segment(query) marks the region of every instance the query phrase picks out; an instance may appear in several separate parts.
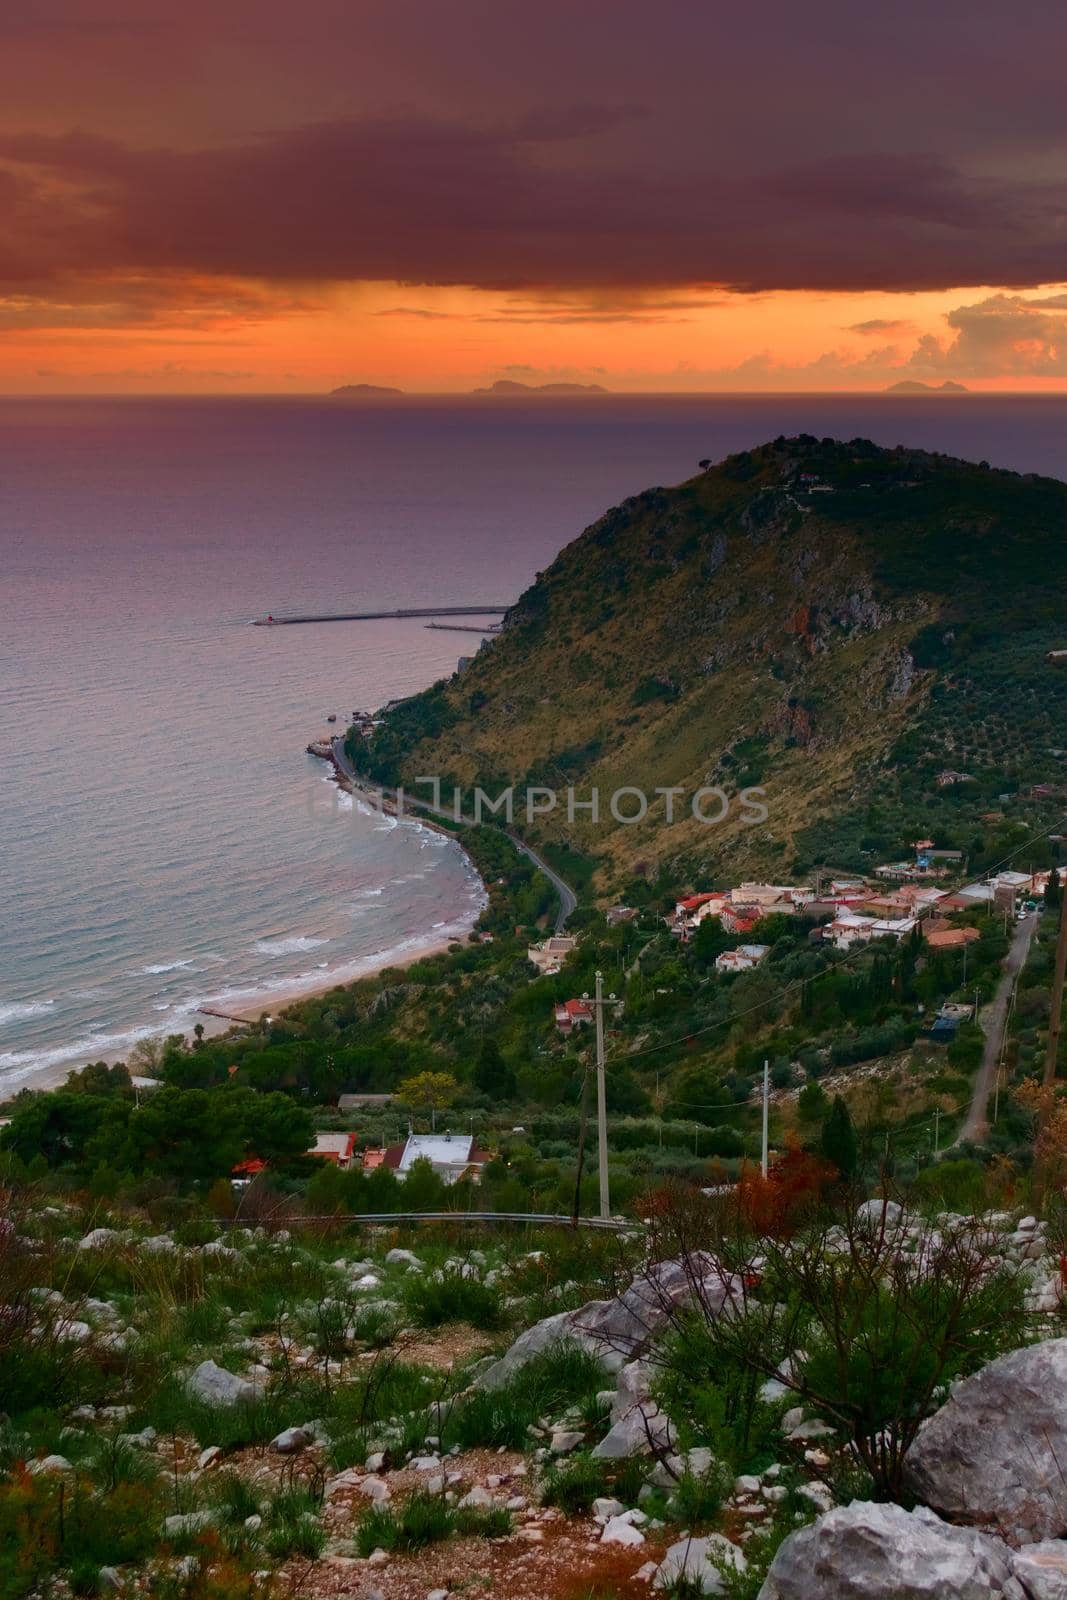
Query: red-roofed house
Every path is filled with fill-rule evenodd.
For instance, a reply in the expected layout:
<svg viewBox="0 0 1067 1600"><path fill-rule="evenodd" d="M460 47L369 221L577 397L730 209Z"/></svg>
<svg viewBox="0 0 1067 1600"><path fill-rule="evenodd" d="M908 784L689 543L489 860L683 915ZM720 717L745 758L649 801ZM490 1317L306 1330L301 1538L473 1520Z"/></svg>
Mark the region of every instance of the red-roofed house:
<svg viewBox="0 0 1067 1600"><path fill-rule="evenodd" d="M752 932L756 927L761 915L759 908L751 906L737 906L723 911L721 920L724 929L731 933L746 935Z"/></svg>
<svg viewBox="0 0 1067 1600"><path fill-rule="evenodd" d="M240 1162L232 1168L232 1176L236 1179L250 1180L266 1169L267 1164L265 1160L257 1157L252 1157Z"/></svg>
<svg viewBox="0 0 1067 1600"><path fill-rule="evenodd" d="M558 1030L564 1035L570 1034L575 1028L589 1024L595 1019L592 1005L585 999L570 999L555 1006L555 1020Z"/></svg>
<svg viewBox="0 0 1067 1600"><path fill-rule="evenodd" d="M356 1135L352 1132L325 1132L317 1134L313 1146L308 1149L307 1154L333 1163L342 1168L347 1168L351 1163L355 1145Z"/></svg>

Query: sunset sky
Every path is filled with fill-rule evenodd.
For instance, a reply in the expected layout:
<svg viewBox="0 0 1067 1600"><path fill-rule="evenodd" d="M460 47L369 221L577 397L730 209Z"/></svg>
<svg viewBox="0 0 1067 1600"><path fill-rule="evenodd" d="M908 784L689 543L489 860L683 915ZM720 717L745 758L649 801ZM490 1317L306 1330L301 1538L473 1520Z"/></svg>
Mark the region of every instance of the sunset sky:
<svg viewBox="0 0 1067 1600"><path fill-rule="evenodd" d="M879 389L906 377L983 389L1063 390L1067 385L1067 10L1051 1L911 0L866 7L849 0L728 5L706 0L289 0L5 0L0 26L0 392L317 392L348 381L393 384L417 391L460 391L501 378L595 381L615 390Z"/></svg>

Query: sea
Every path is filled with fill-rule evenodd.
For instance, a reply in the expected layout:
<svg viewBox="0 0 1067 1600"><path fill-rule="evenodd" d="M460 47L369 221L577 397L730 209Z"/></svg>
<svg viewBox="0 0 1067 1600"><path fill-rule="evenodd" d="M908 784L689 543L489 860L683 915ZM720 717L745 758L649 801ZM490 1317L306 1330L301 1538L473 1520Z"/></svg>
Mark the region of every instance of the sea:
<svg viewBox="0 0 1067 1600"><path fill-rule="evenodd" d="M699 461L796 431L914 445L1067 478L1067 398L793 396L479 400L433 399L363 405L327 398L0 399L0 1095L90 1059L122 1060L139 1039L190 1030L204 1009L262 1008L466 933L482 905L483 888L456 844L411 822L398 823L352 802L304 747L360 709L372 709L448 675L482 643L479 633L430 628L416 619L261 628L252 619L272 614L511 603L569 540L610 506L646 487L689 477Z"/></svg>

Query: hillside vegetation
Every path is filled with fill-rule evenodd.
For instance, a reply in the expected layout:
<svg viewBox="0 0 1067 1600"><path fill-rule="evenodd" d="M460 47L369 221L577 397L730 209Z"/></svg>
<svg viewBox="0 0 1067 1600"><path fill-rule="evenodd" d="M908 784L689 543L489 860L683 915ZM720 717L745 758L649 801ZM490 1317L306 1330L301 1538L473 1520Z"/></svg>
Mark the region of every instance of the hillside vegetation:
<svg viewBox="0 0 1067 1600"><path fill-rule="evenodd" d="M920 825L942 844L973 849L989 811L1036 784L1063 778L1062 731L1067 704L1067 673L1047 661L1048 650L1067 644L1061 590L1067 571L1067 485L919 451L800 436L727 458L675 488L652 488L612 509L563 550L507 615L503 629L462 672L390 710L371 739L349 739L356 766L374 781L397 782L436 772L446 782L497 793L510 783L560 790L558 809L522 830L595 859L601 893L615 892L631 873L731 860L736 871L802 871L819 862L861 867ZM745 823L737 803L719 826L701 825L689 813L689 795L706 784L766 789L767 822ZM621 786L638 786L652 801L645 821L624 826L609 814L606 797ZM597 825L581 810L568 822L562 791L570 784L581 801L596 786L603 798ZM653 790L674 784L685 790L671 827ZM970 781L939 787L936 776L945 769L964 772Z"/></svg>

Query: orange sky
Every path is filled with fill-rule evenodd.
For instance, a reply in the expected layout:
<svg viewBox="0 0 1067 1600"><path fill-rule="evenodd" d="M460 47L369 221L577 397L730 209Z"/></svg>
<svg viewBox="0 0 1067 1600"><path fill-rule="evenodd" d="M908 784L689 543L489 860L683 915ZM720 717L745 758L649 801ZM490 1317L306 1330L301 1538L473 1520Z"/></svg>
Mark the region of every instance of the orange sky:
<svg viewBox="0 0 1067 1600"><path fill-rule="evenodd" d="M1032 370L1036 355L1046 356L1064 312L1040 304L1067 296L1057 284L1020 293L995 289L849 294L773 291L753 296L692 289L634 296L411 288L391 284L325 285L284 290L248 281L169 280L166 303L143 314L117 310L129 285L111 282L112 303L39 306L37 319L52 326L9 327L0 348L0 388L10 393L215 392L321 392L349 381L393 385L415 392L462 392L506 376L533 383L562 380L592 382L620 391L880 390L901 379L962 382L970 390L1058 391L1067 386L1067 377Z"/></svg>
<svg viewBox="0 0 1067 1600"><path fill-rule="evenodd" d="M1040 0L1016 0L1008 30L998 0L897 0L892 8L858 8L852 0L762 0L759 8L685 0L452 0L226 0L9 0L0 10L0 392L319 392L349 381L458 393L501 377L596 382L617 390L878 390L906 377L979 389L1059 390L1067 386L1067 101L1061 84L1067 13Z"/></svg>

